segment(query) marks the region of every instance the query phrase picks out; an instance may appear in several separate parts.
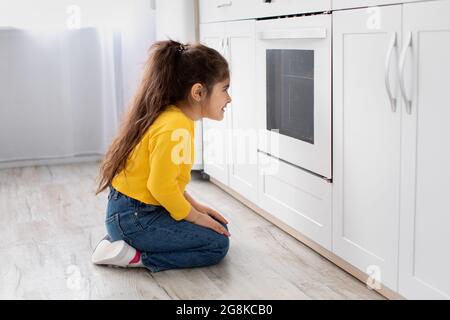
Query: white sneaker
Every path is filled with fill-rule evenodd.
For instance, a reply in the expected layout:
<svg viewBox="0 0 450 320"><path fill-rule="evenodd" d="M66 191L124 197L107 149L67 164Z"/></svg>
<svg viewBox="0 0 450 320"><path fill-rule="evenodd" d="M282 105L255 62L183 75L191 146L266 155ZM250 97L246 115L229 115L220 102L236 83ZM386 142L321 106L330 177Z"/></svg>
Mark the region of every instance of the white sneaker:
<svg viewBox="0 0 450 320"><path fill-rule="evenodd" d="M91 258L92 263L99 265L107 265L123 267L143 267L140 257L141 255L140 251L132 247L122 240L115 241L111 241L110 237L107 235L99 242L94 251Z"/></svg>

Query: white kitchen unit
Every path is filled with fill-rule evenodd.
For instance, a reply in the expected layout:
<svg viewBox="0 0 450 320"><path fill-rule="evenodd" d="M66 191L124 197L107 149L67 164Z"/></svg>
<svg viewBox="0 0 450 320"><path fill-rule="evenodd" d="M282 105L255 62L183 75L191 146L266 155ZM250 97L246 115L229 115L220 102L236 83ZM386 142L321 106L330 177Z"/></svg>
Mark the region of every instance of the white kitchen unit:
<svg viewBox="0 0 450 320"><path fill-rule="evenodd" d="M229 185L229 149L229 139L228 135L229 119L229 113L225 111L224 119L220 121L211 120L206 118L202 119L203 127L203 165L204 171L226 185ZM225 23L213 23L215 24L200 25L200 41L206 45L219 51L225 57L226 55L225 48Z"/></svg>
<svg viewBox="0 0 450 320"><path fill-rule="evenodd" d="M274 0L270 1L256 0L199 0L200 23L216 22L225 21L248 19L266 17L271 17L285 15L327 11L331 10L331 0Z"/></svg>
<svg viewBox="0 0 450 320"><path fill-rule="evenodd" d="M331 223L332 185L327 181L309 173L281 160L277 159L262 152L259 152L259 179L258 186L259 190L258 205L272 215L309 238L320 245L324 248L331 250Z"/></svg>
<svg viewBox="0 0 450 320"><path fill-rule="evenodd" d="M255 21L253 20L231 22L226 24L227 46L228 50L227 55L231 72L231 85L230 92L232 101L226 111L229 112L229 127L231 131L230 142L231 140L231 158L229 176L229 186L249 200L255 202L257 198L257 143L258 135L255 116L256 112L255 91Z"/></svg>
<svg viewBox="0 0 450 320"><path fill-rule="evenodd" d="M334 185L333 196L333 252L366 273L373 268L379 268L382 282L392 289L397 289L399 201L400 167L400 131L401 111L397 101L401 98L399 92L395 87L396 64L401 33L401 5L379 8L384 23L376 28L371 28L372 10L362 9L334 12L333 22L334 42L334 71L333 76L334 96L333 113L334 117L333 142L333 181ZM389 71L390 86L397 103L392 105L386 91L384 73ZM386 59L392 59L386 68Z"/></svg>
<svg viewBox="0 0 450 320"><path fill-rule="evenodd" d="M223 53L229 63L231 77L229 91L233 101L226 107L224 121L218 121L203 119L204 127L204 154L211 159L204 159L204 171L214 178L225 184L251 201L256 201L257 195L257 137L255 113L255 94L254 90L255 82L255 20L205 24L201 24L201 41ZM223 159L222 163L214 159ZM214 156L219 153L223 155Z"/></svg>
<svg viewBox="0 0 450 320"><path fill-rule="evenodd" d="M257 201L249 200L247 205L333 262L388 297L416 299L450 299L450 252L447 247L450 243L450 216L446 200L450 198L450 145L447 141L450 136L450 97L448 93L450 81L450 0L417 1L413 0L333 0L333 13L308 8L313 15L299 15L293 1L289 17L236 22L236 29L226 26L232 22L206 24L202 26L207 41L224 52L232 67L232 90L233 102L224 122L220 130L241 126L270 130L286 127L298 130L308 121L310 113L298 113L311 105L332 112L332 124L324 116L319 123L328 122L332 130L332 170L328 173L290 157L290 149L302 156L310 155L292 143L284 154L265 147L261 142L273 144L259 137L257 183L244 167L235 170L243 180L251 181L252 188L244 188L230 168L211 165L207 171L222 187L245 203L257 185ZM327 65L327 58L320 54L320 42L332 32L332 49L328 56L332 64L332 79L309 74ZM332 103L310 103L312 88L323 88L331 82L333 91L314 92L314 97L326 98L332 95ZM242 86L249 90L251 77L246 70L254 70L256 75L254 92L247 96L240 92ZM221 147L233 160L233 142L230 136ZM255 113L239 108L254 99L256 103ZM255 13L241 12L247 17L265 17L255 3ZM332 29L322 22L327 16L332 22ZM303 82L287 81L286 78L303 78ZM328 160L328 155L321 154L316 161ZM279 130L276 134L288 136L290 132ZM233 49L237 37L242 42ZM298 134L300 140L311 135ZM319 148L315 138L311 144ZM234 19L239 16L231 14L228 18ZM250 29L256 34L252 40ZM295 4L307 2L298 0Z"/></svg>
<svg viewBox="0 0 450 320"><path fill-rule="evenodd" d="M445 120L450 118L448 91L450 65L448 59L450 55L450 22L447 17L450 10L450 1L445 0L379 7L334 12L334 112L334 131L333 252L386 286L407 298L450 298L450 278L447 272L450 268L450 256L448 252L450 218L445 200L450 197L450 170L448 166L450 159L450 149L446 144L438 143L439 139L450 136L450 130Z"/></svg>
<svg viewBox="0 0 450 320"><path fill-rule="evenodd" d="M332 0L332 9L335 10L341 9L358 8L373 6L389 5L396 4L406 3L410 2L427 1L432 1L430 0Z"/></svg>
<svg viewBox="0 0 450 320"><path fill-rule="evenodd" d="M248 0L199 0L199 10L200 22L201 24L206 23L215 22L236 20L250 18L253 7L248 5Z"/></svg>
<svg viewBox="0 0 450 320"><path fill-rule="evenodd" d="M412 103L404 102L402 121L402 170L401 191L399 293L410 299L430 298L437 299L441 298L450 299L450 249L450 211L448 203L450 196L450 145L448 141L450 130L448 123L450 116L450 99L449 94L450 76L450 0L425 3L408 4L403 7L403 32L404 74L401 78L404 83L406 100Z"/></svg>

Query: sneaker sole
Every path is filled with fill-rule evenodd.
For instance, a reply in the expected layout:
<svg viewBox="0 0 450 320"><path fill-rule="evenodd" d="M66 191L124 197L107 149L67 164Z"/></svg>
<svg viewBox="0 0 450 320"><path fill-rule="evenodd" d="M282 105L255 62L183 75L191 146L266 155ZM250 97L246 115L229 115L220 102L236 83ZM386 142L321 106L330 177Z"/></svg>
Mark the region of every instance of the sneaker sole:
<svg viewBox="0 0 450 320"><path fill-rule="evenodd" d="M92 263L102 265L113 265L113 262L121 261L126 253L127 249L125 241L121 240L111 242L107 240L102 240L97 246L92 256Z"/></svg>

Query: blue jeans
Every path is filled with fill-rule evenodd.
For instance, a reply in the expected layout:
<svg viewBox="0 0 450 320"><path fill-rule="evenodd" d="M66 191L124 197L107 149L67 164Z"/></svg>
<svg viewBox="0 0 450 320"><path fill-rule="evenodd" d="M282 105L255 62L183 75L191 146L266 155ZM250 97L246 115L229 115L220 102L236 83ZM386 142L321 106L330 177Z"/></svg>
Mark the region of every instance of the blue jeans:
<svg viewBox="0 0 450 320"><path fill-rule="evenodd" d="M141 251L141 259L146 268L153 272L179 268L186 268L206 266L216 264L224 258L229 248L229 238L210 229L184 220L176 221L163 206L142 203L121 193L110 186L105 224L108 234L113 241L123 240L131 246Z"/></svg>

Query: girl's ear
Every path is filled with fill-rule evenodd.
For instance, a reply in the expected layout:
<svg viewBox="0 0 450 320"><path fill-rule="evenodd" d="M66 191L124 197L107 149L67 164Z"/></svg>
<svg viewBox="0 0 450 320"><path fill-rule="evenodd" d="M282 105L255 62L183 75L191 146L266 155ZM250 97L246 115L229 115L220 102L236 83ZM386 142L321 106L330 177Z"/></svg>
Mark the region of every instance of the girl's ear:
<svg viewBox="0 0 450 320"><path fill-rule="evenodd" d="M204 86L203 85L199 83L195 83L191 88L191 96L196 102L200 102L204 99L206 95L206 91Z"/></svg>

